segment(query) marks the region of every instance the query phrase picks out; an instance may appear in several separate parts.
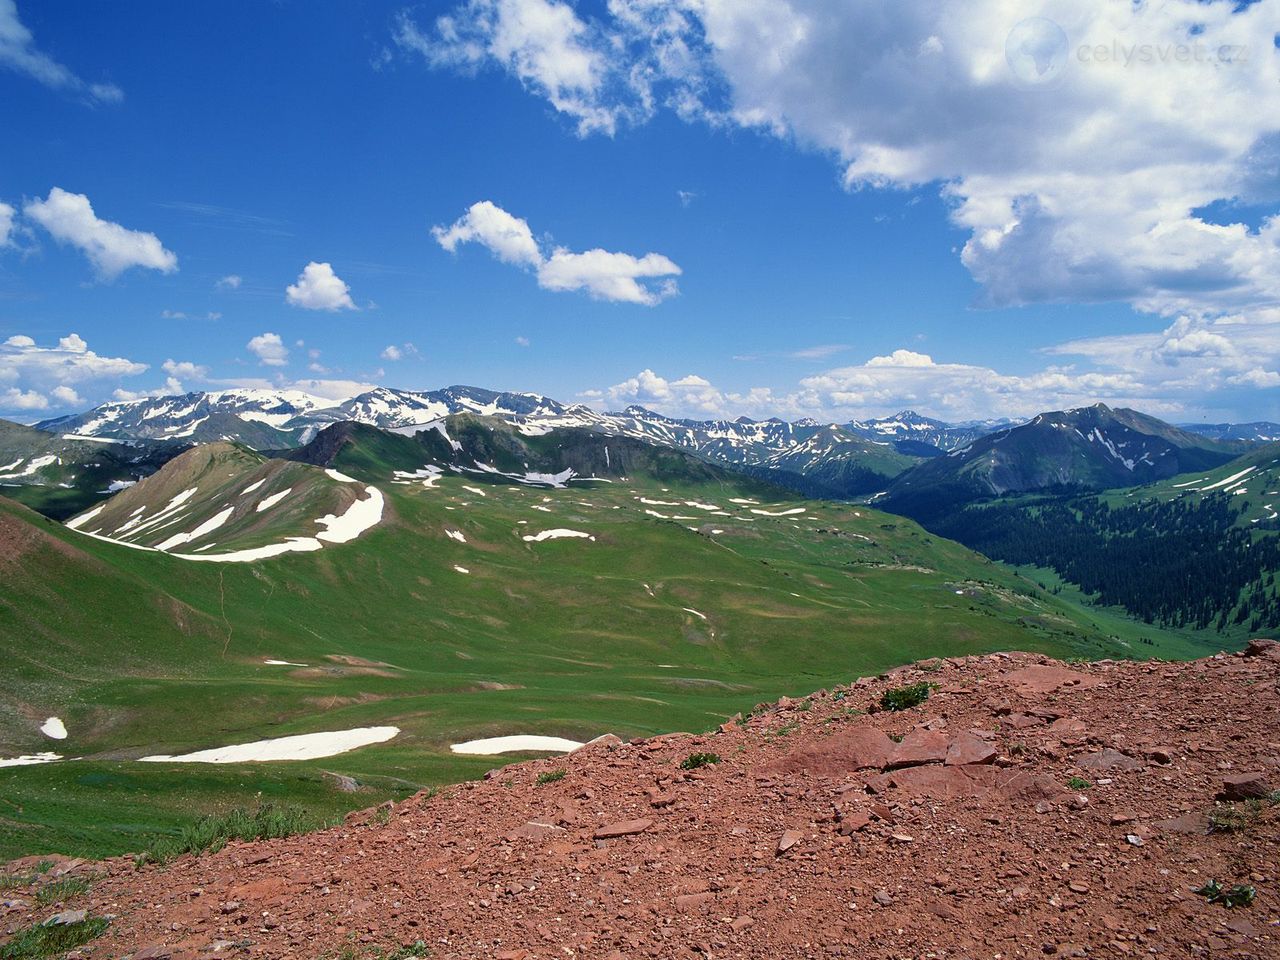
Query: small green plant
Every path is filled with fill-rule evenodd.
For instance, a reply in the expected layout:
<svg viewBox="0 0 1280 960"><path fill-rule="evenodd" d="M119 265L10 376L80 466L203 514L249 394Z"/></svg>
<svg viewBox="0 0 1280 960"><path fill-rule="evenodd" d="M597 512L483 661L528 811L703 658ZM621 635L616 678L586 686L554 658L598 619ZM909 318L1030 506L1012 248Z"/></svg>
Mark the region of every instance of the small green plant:
<svg viewBox="0 0 1280 960"><path fill-rule="evenodd" d="M681 769L688 770L692 770L707 766L710 766L721 762L721 757L715 753L705 752L698 752L689 755L680 764Z"/></svg>
<svg viewBox="0 0 1280 960"><path fill-rule="evenodd" d="M536 785L545 785L563 780L567 775L567 770L563 769L558 769L541 773L536 777Z"/></svg>
<svg viewBox="0 0 1280 960"><path fill-rule="evenodd" d="M889 739L896 743L901 743L904 739L904 734L889 734Z"/></svg>
<svg viewBox="0 0 1280 960"><path fill-rule="evenodd" d="M932 690L937 688L937 684L926 681L921 681L914 684L885 691L880 697L880 705L882 709L892 711L902 711L919 705L927 700Z"/></svg>
<svg viewBox="0 0 1280 960"><path fill-rule="evenodd" d="M0 874L0 890L9 890L16 889L27 886L32 882L34 878L26 875L12 874Z"/></svg>
<svg viewBox="0 0 1280 960"><path fill-rule="evenodd" d="M1231 833L1244 831L1249 823L1250 818L1246 812L1234 807L1228 806L1224 807L1216 807L1209 815L1209 828L1211 832L1220 833Z"/></svg>
<svg viewBox="0 0 1280 960"><path fill-rule="evenodd" d="M79 923L51 925L38 924L21 931L0 948L0 960L37 960L65 955L69 951L99 937L107 929L108 921L100 917L91 917Z"/></svg>
<svg viewBox="0 0 1280 960"><path fill-rule="evenodd" d="M91 883L86 879L81 877L65 877L56 881L44 885L36 892L36 902L42 905L64 902L88 891Z"/></svg>
<svg viewBox="0 0 1280 960"><path fill-rule="evenodd" d="M139 866L148 862L167 863L187 853L198 855L206 852L215 853L223 848L232 838L245 841L280 838L327 828L333 824L297 807L261 804L254 810L236 809L224 814L208 815L181 829L177 835L160 837L134 859Z"/></svg>
<svg viewBox="0 0 1280 960"><path fill-rule="evenodd" d="M430 951L425 942L417 939L414 943L402 946L387 954L384 960L411 960L411 958L424 958L430 956Z"/></svg>
<svg viewBox="0 0 1280 960"><path fill-rule="evenodd" d="M1208 903L1219 903L1228 908L1241 907L1251 905L1256 897L1256 887L1238 884L1229 888L1223 888L1215 878L1200 888L1193 890L1193 893L1206 897Z"/></svg>
<svg viewBox="0 0 1280 960"><path fill-rule="evenodd" d="M1077 776L1073 776L1068 781L1067 786L1073 790L1085 790L1092 787L1092 783L1086 779Z"/></svg>

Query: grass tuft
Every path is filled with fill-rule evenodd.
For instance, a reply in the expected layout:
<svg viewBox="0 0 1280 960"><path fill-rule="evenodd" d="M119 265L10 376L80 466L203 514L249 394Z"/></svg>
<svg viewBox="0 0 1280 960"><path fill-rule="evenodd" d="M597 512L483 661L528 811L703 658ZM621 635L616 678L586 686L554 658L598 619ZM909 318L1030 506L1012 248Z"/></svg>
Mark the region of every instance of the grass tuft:
<svg viewBox="0 0 1280 960"><path fill-rule="evenodd" d="M280 838L325 829L335 824L317 817L304 809L292 806L280 806L269 804L261 804L254 810L236 809L224 814L206 816L182 828L177 835L160 837L136 858L139 865L147 862L168 863L185 854L217 853L232 839L247 841Z"/></svg>
<svg viewBox="0 0 1280 960"><path fill-rule="evenodd" d="M60 956L100 936L107 928L109 920L99 917L91 917L80 923L55 925L38 924L21 931L0 948L0 960L36 960Z"/></svg>
<svg viewBox="0 0 1280 960"><path fill-rule="evenodd" d="M87 879L80 877L66 877L40 887L36 894L36 901L41 905L46 905L64 902L88 891L91 885Z"/></svg>
<svg viewBox="0 0 1280 960"><path fill-rule="evenodd" d="M557 769L539 774L536 779L536 785L544 785L560 781L567 776L567 770L563 769Z"/></svg>
<svg viewBox="0 0 1280 960"><path fill-rule="evenodd" d="M920 705L927 700L932 690L937 688L937 684L923 681L914 684L885 691L880 698L880 705L882 709L892 711L901 711Z"/></svg>
<svg viewBox="0 0 1280 960"><path fill-rule="evenodd" d="M705 752L698 752L689 755L680 764L681 769L688 770L692 770L707 766L713 765L721 762L721 757L715 753Z"/></svg>

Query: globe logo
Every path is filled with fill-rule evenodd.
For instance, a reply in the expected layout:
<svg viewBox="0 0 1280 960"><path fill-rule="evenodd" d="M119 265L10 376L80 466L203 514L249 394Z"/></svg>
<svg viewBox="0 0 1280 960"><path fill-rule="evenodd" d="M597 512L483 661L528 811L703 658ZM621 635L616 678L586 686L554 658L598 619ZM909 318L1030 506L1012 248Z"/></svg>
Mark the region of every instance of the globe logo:
<svg viewBox="0 0 1280 960"><path fill-rule="evenodd" d="M1062 28L1052 20L1040 17L1032 17L1017 23L1008 34L1005 45L1006 59L1014 75L1021 85L1029 87L1049 85L1059 78L1066 66L1068 59L1068 39Z"/></svg>

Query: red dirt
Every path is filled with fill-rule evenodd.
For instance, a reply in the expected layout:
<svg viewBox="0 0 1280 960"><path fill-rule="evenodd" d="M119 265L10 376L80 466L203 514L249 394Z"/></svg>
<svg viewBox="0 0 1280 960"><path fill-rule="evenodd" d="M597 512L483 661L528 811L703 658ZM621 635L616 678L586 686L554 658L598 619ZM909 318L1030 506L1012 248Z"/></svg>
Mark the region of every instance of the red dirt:
<svg viewBox="0 0 1280 960"><path fill-rule="evenodd" d="M436 958L902 958L1194 956L1280 958L1280 808L1265 799L1235 803L1242 829L1210 833L1208 817L1224 790L1247 795L1280 787L1280 647L1257 644L1250 654L1183 663L1099 663L1072 667L1019 653L933 662L763 710L714 734L593 745L567 757L511 765L481 781L410 799L390 809L388 823L369 810L326 832L278 841L233 845L215 855L137 870L124 858L107 862L108 876L68 906L117 915L91 956L320 958L350 947L359 958L421 940ZM940 685L925 704L905 711L868 713L885 689L921 680ZM1254 904L1229 910L1192 892L1210 880L1256 887ZM0 913L0 923L12 930L54 912L22 905ZM679 763L693 752L715 752L723 762L687 772ZM538 773L566 769L564 779L538 786ZM1067 789L1072 776L1089 780L1089 788Z"/></svg>

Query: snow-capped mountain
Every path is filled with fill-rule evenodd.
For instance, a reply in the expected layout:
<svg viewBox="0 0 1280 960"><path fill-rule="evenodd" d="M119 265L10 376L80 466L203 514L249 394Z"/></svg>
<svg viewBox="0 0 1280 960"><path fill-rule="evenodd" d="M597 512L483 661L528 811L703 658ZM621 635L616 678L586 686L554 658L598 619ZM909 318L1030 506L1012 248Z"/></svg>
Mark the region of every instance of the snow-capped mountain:
<svg viewBox="0 0 1280 960"><path fill-rule="evenodd" d="M198 393L105 404L86 413L42 422L37 428L65 435L113 439L168 439L196 443L232 440L258 450L287 449L309 442L322 428L346 420L395 431L461 414L496 417L511 423L526 435L536 436L558 428L583 428L686 450L707 460L754 472L777 472L810 477L812 494L842 496L882 489L885 482L913 464L915 460L896 451L891 442L864 438L846 427L809 420L695 420L670 418L635 405L617 413L600 413L580 404L564 404L538 394L494 391L468 386L452 386L436 391L413 391L379 387L338 403L294 391L244 390Z"/></svg>
<svg viewBox="0 0 1280 960"><path fill-rule="evenodd" d="M900 452L915 456L935 456L970 444L981 437L1015 425L1016 421L1003 419L999 420L969 421L953 424L922 416L912 410L905 410L889 417L850 422L847 427L856 434L870 440L893 443Z"/></svg>
<svg viewBox="0 0 1280 960"><path fill-rule="evenodd" d="M1216 440L1231 441L1236 440L1251 443L1271 443L1280 441L1280 424L1264 421L1238 424L1227 423L1213 424L1179 424L1182 429Z"/></svg>
<svg viewBox="0 0 1280 960"><path fill-rule="evenodd" d="M59 434L68 439L84 437L125 440L180 440L193 443L233 440L257 449L281 448L296 445L287 424L331 406L333 402L298 391L238 389L106 403L85 413L43 421L35 425L37 429Z"/></svg>
<svg viewBox="0 0 1280 960"><path fill-rule="evenodd" d="M1010 493L1099 490L1147 483L1197 469L1211 469L1232 459L1238 453L1231 446L1197 435L1131 409L1112 409L1101 403L1088 407L1044 413L1019 426L999 431L924 463L893 482L880 506L919 518L933 516L961 504Z"/></svg>

